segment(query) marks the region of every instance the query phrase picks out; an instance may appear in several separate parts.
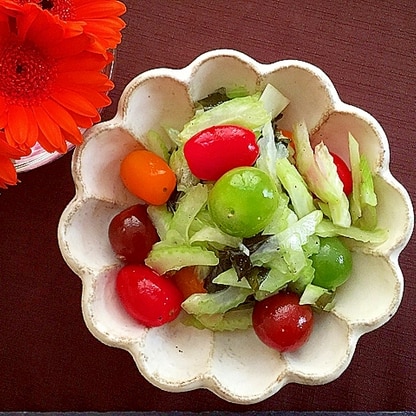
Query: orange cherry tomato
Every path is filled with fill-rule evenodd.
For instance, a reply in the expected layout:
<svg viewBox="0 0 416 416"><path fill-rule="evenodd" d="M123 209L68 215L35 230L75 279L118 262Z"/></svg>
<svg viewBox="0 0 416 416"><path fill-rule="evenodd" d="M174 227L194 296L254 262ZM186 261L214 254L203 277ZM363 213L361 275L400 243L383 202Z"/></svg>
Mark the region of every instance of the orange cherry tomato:
<svg viewBox="0 0 416 416"><path fill-rule="evenodd" d="M147 150L135 150L127 155L122 162L120 168L120 175L123 182L127 189L133 194L137 196L150 205L161 205L166 203L176 186L176 177L173 171L163 159L157 155Z"/></svg>
<svg viewBox="0 0 416 416"><path fill-rule="evenodd" d="M185 299L195 293L203 293L207 292L204 286L203 279L200 278L197 272L196 268L191 266L192 267L185 267L177 271L172 277L175 284L183 295Z"/></svg>

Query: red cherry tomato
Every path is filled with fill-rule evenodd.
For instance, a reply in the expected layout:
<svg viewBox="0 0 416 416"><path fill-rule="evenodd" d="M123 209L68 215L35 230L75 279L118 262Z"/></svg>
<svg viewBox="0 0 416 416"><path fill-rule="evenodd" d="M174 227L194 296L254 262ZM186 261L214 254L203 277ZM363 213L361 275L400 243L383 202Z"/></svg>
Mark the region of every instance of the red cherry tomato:
<svg viewBox="0 0 416 416"><path fill-rule="evenodd" d="M183 298L181 293L174 283L164 276L158 274L148 267L144 265L126 265L118 272L116 283L116 290L121 301L128 314L141 324L150 327L156 327L172 321L179 315Z"/></svg>
<svg viewBox="0 0 416 416"><path fill-rule="evenodd" d="M223 174L232 169L237 167L253 165L259 154L259 150L255 135L252 131L242 127L233 125L218 125L202 130L189 139L184 146L184 154L190 169L193 174L200 179L205 180L214 181L220 178Z"/></svg>
<svg viewBox="0 0 416 416"><path fill-rule="evenodd" d="M108 231L108 235L111 246L117 257L126 262L131 263L142 263L150 251L154 243L160 240L156 230L147 214L147 206L141 204L137 204L122 211L111 220Z"/></svg>
<svg viewBox="0 0 416 416"><path fill-rule="evenodd" d="M299 305L299 296L294 293L286 292L279 292L279 293L256 303L253 310L252 321L255 332L262 342L270 347L282 352L295 350L302 346L308 339L312 330L313 324L313 314L310 305Z"/></svg>
<svg viewBox="0 0 416 416"><path fill-rule="evenodd" d="M338 175L343 183L344 187L344 193L348 196L352 191L353 184L352 183L352 175L350 170L345 162L337 155L331 152L330 153L337 168Z"/></svg>

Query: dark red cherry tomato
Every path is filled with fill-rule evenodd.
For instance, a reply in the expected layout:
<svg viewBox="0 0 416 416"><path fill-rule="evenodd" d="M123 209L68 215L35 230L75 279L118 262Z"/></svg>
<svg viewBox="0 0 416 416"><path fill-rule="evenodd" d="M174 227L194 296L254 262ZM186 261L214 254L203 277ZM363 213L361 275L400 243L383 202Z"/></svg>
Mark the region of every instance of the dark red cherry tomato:
<svg viewBox="0 0 416 416"><path fill-rule="evenodd" d="M128 314L141 324L148 327L156 327L172 321L179 315L183 300L183 296L173 282L166 277L157 273L145 265L126 265L118 272L116 283L116 290L121 301Z"/></svg>
<svg viewBox="0 0 416 416"><path fill-rule="evenodd" d="M141 204L137 204L122 211L111 220L108 231L108 236L113 250L117 256L122 260L129 263L142 263L150 251L154 243L160 240L156 230L147 214L147 207Z"/></svg>
<svg viewBox="0 0 416 416"><path fill-rule="evenodd" d="M186 142L184 146L184 154L190 169L193 174L200 179L205 180L214 181L220 178L223 174L232 169L237 167L253 165L259 154L259 150L255 135L251 130L239 126L231 125L217 125L203 130L197 133Z"/></svg>
<svg viewBox="0 0 416 416"><path fill-rule="evenodd" d="M344 186L344 192L347 196L351 194L353 185L352 184L352 175L350 170L344 160L342 159L337 155L331 152L330 153L331 155L337 168L337 172Z"/></svg>
<svg viewBox="0 0 416 416"><path fill-rule="evenodd" d="M312 330L313 324L313 314L310 305L299 305L299 297L297 294L288 292L280 292L272 296L256 303L253 310L252 321L255 332L262 342L270 347L282 352L295 350L302 346L308 339Z"/></svg>

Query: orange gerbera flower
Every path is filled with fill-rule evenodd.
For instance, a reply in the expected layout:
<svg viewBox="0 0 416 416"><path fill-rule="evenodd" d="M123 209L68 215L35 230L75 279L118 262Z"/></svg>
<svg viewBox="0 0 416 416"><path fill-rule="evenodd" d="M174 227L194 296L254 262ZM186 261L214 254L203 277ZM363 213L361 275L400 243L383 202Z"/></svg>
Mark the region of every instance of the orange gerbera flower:
<svg viewBox="0 0 416 416"><path fill-rule="evenodd" d="M81 23L85 32L91 35L95 39L91 49L105 54L108 49L114 49L121 41L121 31L125 26L125 22L119 17L126 12L126 7L122 2L115 0L0 0L0 2L13 3L21 5L28 3L33 3L57 16L62 20L69 23Z"/></svg>
<svg viewBox="0 0 416 416"><path fill-rule="evenodd" d="M37 142L49 152L55 151L66 152L66 140L76 145L82 143L82 136L78 127L88 127L101 119L97 109L107 106L111 101L106 94L114 85L102 71L112 61L112 56L89 52L92 37L84 33L77 34L67 32L61 20L33 4L24 4L17 13L14 9L5 19L5 10L0 4L0 38L0 130L4 131L7 142L12 146L26 152Z"/></svg>
<svg viewBox="0 0 416 416"><path fill-rule="evenodd" d="M26 155L30 152L25 152L21 150L15 148L11 146L6 142L4 133L0 131L0 188L7 188L8 185L15 185L17 182L17 175L13 161L10 159L18 159L22 156Z"/></svg>

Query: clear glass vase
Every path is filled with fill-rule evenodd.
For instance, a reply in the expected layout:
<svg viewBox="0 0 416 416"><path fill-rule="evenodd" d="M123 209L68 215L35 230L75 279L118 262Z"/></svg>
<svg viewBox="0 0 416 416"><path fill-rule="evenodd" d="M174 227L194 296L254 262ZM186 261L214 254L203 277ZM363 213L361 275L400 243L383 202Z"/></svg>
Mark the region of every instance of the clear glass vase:
<svg viewBox="0 0 416 416"><path fill-rule="evenodd" d="M53 161L63 156L63 153L55 152L47 152L44 148L37 143L33 147L31 153L27 156L22 157L18 160L14 161L15 168L17 173L29 171L44 165ZM115 50L112 50L114 57L113 61L105 68L104 72L110 79L113 77L113 73L115 64ZM73 149L74 145L68 142L67 145L67 152ZM102 109L97 110L101 113Z"/></svg>

